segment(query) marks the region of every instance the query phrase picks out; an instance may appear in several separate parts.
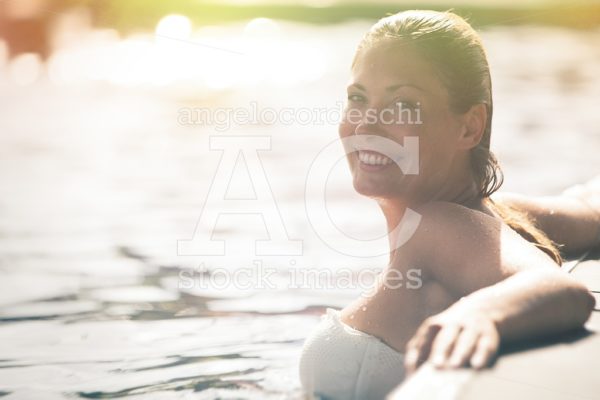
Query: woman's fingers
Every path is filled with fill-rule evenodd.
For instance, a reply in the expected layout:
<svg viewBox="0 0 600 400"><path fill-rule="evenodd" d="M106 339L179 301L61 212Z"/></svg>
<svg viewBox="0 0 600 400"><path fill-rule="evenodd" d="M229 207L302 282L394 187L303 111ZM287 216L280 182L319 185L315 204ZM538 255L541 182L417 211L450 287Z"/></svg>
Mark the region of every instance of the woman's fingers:
<svg viewBox="0 0 600 400"><path fill-rule="evenodd" d="M414 336L407 345L407 349L405 357L405 369L409 374L414 372L429 356L433 342L440 329L440 326L436 324L426 320L419 328Z"/></svg>
<svg viewBox="0 0 600 400"><path fill-rule="evenodd" d="M457 340L449 360L449 367L456 368L466 366L475 351L480 335L480 331L473 329L467 328L462 330Z"/></svg>
<svg viewBox="0 0 600 400"><path fill-rule="evenodd" d="M479 338L476 349L470 360L470 363L474 368L479 369L489 365L494 357L498 350L499 344L499 337L496 331L492 331L487 332Z"/></svg>
<svg viewBox="0 0 600 400"><path fill-rule="evenodd" d="M435 367L446 367L448 360L462 329L460 325L456 324L452 324L443 327L435 338L430 358Z"/></svg>
<svg viewBox="0 0 600 400"><path fill-rule="evenodd" d="M424 321L413 338L408 342L405 358L405 368L408 374L412 373L422 364L429 359L434 366L440 368L456 368L470 365L476 368L482 368L490 364L499 348L500 342L499 334L495 326L484 319L470 320L464 323L456 323L437 318L431 318Z"/></svg>

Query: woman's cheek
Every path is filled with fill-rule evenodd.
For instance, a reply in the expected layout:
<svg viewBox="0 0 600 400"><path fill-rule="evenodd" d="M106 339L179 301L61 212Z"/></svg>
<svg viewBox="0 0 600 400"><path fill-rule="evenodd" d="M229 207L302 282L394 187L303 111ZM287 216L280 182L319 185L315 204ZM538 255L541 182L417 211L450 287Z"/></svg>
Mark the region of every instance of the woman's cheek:
<svg viewBox="0 0 600 400"><path fill-rule="evenodd" d="M355 125L350 124L347 120L343 119L339 126L339 135L342 139L343 138L350 136L354 133L355 129Z"/></svg>

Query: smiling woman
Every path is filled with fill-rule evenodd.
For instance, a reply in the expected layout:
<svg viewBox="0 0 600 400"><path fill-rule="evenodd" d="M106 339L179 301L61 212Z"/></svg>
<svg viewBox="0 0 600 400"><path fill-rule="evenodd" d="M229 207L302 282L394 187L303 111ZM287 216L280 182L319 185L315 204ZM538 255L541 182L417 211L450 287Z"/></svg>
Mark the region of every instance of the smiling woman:
<svg viewBox="0 0 600 400"><path fill-rule="evenodd" d="M490 363L501 341L523 339L579 327L588 318L595 301L585 287L559 271L562 256L547 234L555 238L554 232L540 230L527 213L550 205L519 206L509 202L494 202L490 197L503 183L498 161L490 151L492 107L491 79L485 52L477 34L467 22L454 13L416 10L398 13L378 21L361 41L352 64L346 115L339 127L340 138L384 138L402 145L407 138L419 138L418 174L407 174L388 157L375 149L363 148L346 152L355 191L377 201L386 219L390 245L390 262L374 289L339 311L329 310L313 333L306 340L300 364L300 377L306 392L327 398L354 399L382 398L405 377L401 363L410 373L428 359L439 367L484 366ZM393 123L366 117L374 109L377 116L399 104L408 109L419 109L420 123ZM585 228L589 233L583 247L593 245L600 222L594 210L581 213L564 214L578 229ZM424 283L417 288L390 287L386 279L390 270L402 273L415 268L420 268ZM396 227L410 208L421 213L421 221L413 236L400 247Z"/></svg>

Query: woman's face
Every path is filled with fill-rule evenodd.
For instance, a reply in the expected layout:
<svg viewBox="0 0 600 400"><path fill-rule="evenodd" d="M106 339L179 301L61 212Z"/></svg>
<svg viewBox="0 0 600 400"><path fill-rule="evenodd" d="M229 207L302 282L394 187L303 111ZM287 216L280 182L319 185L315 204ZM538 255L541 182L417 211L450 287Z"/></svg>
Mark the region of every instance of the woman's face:
<svg viewBox="0 0 600 400"><path fill-rule="evenodd" d="M344 117L338 130L342 139L357 135L371 135L393 140L403 147L405 137L418 137L419 159L417 174L404 175L399 165L377 152L356 150L364 145L344 144L356 191L364 195L377 198L404 197L422 200L434 196L447 182L457 154L457 144L463 125L462 117L450 110L448 92L430 65L409 45L383 43L359 51L352 71ZM361 137L360 143L368 142L371 137ZM399 158L411 156L405 154Z"/></svg>

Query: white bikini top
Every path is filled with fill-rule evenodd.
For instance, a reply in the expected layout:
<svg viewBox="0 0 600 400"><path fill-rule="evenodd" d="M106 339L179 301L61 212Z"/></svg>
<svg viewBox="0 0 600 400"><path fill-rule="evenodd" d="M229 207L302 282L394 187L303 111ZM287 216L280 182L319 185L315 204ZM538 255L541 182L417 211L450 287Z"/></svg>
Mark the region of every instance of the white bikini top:
<svg viewBox="0 0 600 400"><path fill-rule="evenodd" d="M376 337L348 326L340 320L340 311L331 308L327 308L318 325L305 340L300 359L299 368L300 380L306 395L310 398L355 400L356 399L383 399L404 379L404 356Z"/></svg>

